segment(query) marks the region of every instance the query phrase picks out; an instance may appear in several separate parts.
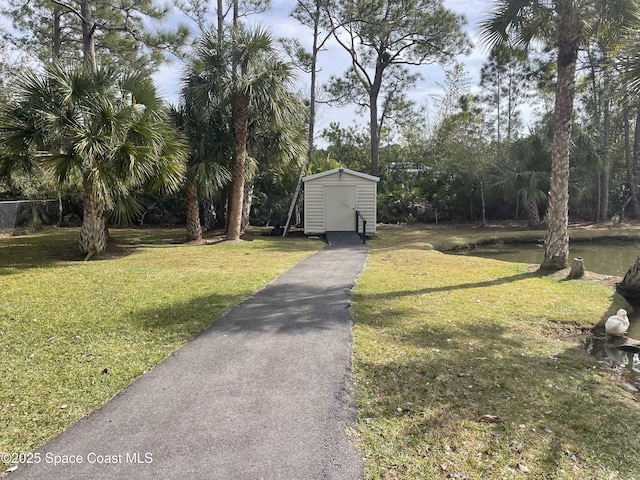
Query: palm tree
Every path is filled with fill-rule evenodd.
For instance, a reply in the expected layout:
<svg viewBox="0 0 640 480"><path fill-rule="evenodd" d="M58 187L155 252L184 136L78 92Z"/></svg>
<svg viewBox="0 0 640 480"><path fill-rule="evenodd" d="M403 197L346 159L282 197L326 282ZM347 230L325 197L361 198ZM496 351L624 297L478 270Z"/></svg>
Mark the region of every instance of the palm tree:
<svg viewBox="0 0 640 480"><path fill-rule="evenodd" d="M172 112L176 126L184 133L189 140L189 151L185 186L186 204L186 241L196 241L202 239L202 228L200 220L198 194L202 194L209 198L230 181L230 177L225 160L231 157L232 143L227 127L224 123L225 119L215 110L209 108L199 109L196 104L189 99L189 83L193 78L186 77L181 102Z"/></svg>
<svg viewBox="0 0 640 480"><path fill-rule="evenodd" d="M550 168L549 161L551 154L548 142L545 137L544 132L536 131L524 138L519 139L511 146L510 159L499 166L491 177L488 187L491 190L505 194L512 194L516 197L517 205L521 203L526 207L529 226L535 227L540 225L539 204L545 201L549 185ZM518 216L518 211L516 211L516 219Z"/></svg>
<svg viewBox="0 0 640 480"><path fill-rule="evenodd" d="M556 47L557 53L557 79L555 100L554 133L552 148L551 178L544 259L540 269L556 270L564 268L568 264L569 252L568 221L569 189L569 157L575 84L575 70L579 50L589 37L595 20L606 18L610 24L623 28L637 19L635 0L617 0L605 3L598 0L497 0L495 9L489 19L482 23L480 27L485 41L491 46L508 42L517 47L527 48L535 39Z"/></svg>
<svg viewBox="0 0 640 480"><path fill-rule="evenodd" d="M184 178L185 143L168 122L168 111L158 95L151 80L143 74L120 74L109 68L83 68L67 69L58 64L50 64L43 75L28 72L21 80L22 87L15 101L0 110L0 139L13 157L14 167L20 163L28 168L39 167L53 170L59 183L79 181L82 190L83 218L79 240L79 250L89 258L105 250L107 242L107 214L115 215L117 220L130 218L140 206L131 194L138 189L146 187L157 192L172 192L180 187Z"/></svg>
<svg viewBox="0 0 640 480"><path fill-rule="evenodd" d="M197 60L195 64L203 81L194 87L194 97L201 104L214 102L219 105L230 104L232 109L234 144L232 176L232 186L227 229L227 240L238 240L242 232L242 217L247 167L247 146L252 122L268 118L275 129L283 129L288 125L298 123L302 126L302 115L304 108L299 99L290 92L294 79L293 66L279 58L270 33L260 27L251 30L239 26L233 30L230 43L221 45L216 34L212 32L205 33L197 48Z"/></svg>

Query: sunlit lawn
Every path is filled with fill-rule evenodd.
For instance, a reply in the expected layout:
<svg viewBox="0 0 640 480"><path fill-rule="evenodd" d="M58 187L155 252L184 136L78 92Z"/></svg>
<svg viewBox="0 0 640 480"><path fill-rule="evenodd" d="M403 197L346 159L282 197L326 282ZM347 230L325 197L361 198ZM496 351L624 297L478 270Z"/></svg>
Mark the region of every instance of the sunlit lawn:
<svg viewBox="0 0 640 480"><path fill-rule="evenodd" d="M73 247L78 230L57 229L26 236L0 237L0 452L27 452L106 401L142 373L152 368L171 352L205 328L227 310L321 247L321 242L298 238L256 237L244 243L189 246L177 244L185 235L182 230L111 230L115 246L99 259L83 262Z"/></svg>
<svg viewBox="0 0 640 480"><path fill-rule="evenodd" d="M637 395L622 388L615 376L601 369L583 347L584 339L598 322L626 303L609 288L597 284L538 275L525 265L471 257L447 255L431 249L482 240L483 231L417 227L380 229L379 238L373 241L367 269L360 278L354 298L355 326L355 374L361 442L366 459L366 479L422 479L457 478L480 479L520 478L587 479L640 479L640 444L637 440L640 412ZM484 230L485 237L500 234ZM593 235L574 231L571 235Z"/></svg>
<svg viewBox="0 0 640 480"><path fill-rule="evenodd" d="M366 477L373 479L512 479L640 479L640 444L635 437L640 418L638 395L623 389L616 377L598 366L582 346L592 327L625 303L610 288L594 283L538 275L525 265L443 254L436 250L504 238L534 240L542 238L545 231L501 228L414 227L381 227L354 293L354 372L359 409L358 436L366 461ZM214 321L220 315L324 244L316 240L254 236L244 244L180 245L181 230L113 230L114 246L99 259L84 263L72 250L77 230L59 229L26 236L0 238L0 451L27 452L101 404ZM589 227L572 230L572 237L638 236L637 228L607 229Z"/></svg>

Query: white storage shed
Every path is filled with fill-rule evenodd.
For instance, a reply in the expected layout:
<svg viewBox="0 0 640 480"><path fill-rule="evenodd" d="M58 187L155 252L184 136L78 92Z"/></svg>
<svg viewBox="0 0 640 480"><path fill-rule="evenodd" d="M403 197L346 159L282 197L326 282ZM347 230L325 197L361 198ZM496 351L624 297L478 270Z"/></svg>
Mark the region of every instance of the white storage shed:
<svg viewBox="0 0 640 480"><path fill-rule="evenodd" d="M304 177L304 234L323 234L330 231L356 231L356 210L363 216L358 219L358 231L362 233L362 217L367 221L366 230L368 235L376 232L377 199L377 184L380 178L344 168L335 169Z"/></svg>

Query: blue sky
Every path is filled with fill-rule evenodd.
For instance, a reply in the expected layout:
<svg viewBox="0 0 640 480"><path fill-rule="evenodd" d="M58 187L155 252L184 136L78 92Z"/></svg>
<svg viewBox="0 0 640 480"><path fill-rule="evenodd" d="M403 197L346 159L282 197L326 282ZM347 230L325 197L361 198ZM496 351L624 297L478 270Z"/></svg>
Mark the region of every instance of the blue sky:
<svg viewBox="0 0 640 480"><path fill-rule="evenodd" d="M477 24L489 14L493 3L489 0L444 0L445 6L456 13L463 14L467 19L466 29L475 46L471 55L459 58L465 65L470 75L472 87L477 86L479 79L479 71L486 58L486 52L477 44L476 31ZM289 15L295 4L295 0L272 0L270 10L262 14L249 17L250 23L260 23L272 29L274 35L281 37L294 37L310 47L311 31ZM437 65L427 65L418 69L424 78L409 95L413 100L422 105L433 95L442 91L438 84L444 82L444 69ZM348 56L334 41L319 58L320 65L319 82L325 81L332 75L341 75L348 67ZM357 116L353 108L320 106L318 114L318 133L332 122L336 121L346 126L355 122L366 125L366 118ZM181 65L170 65L165 67L154 77L162 93L169 99L175 99L179 88ZM307 92L309 80L300 73L300 89Z"/></svg>

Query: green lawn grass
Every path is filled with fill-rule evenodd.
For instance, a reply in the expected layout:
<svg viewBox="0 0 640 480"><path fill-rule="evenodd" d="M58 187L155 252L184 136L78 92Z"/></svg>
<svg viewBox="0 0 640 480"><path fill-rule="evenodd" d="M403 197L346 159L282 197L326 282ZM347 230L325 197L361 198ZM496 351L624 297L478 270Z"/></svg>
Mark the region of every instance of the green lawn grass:
<svg viewBox="0 0 640 480"><path fill-rule="evenodd" d="M439 253L453 247L503 239L538 240L545 232L518 228L464 228L414 226L381 228L370 244L369 262L354 291L354 378L359 411L358 436L366 461L366 478L377 479L640 479L640 450L635 431L640 422L638 396L622 388L616 376L601 368L582 346L592 327L625 303L608 286L536 274L524 265ZM292 238L282 239L256 236L242 244L178 245L184 234L181 230L113 230L114 245L101 258L83 263L72 249L78 230L58 229L25 236L0 238L0 452L27 452L101 404L208 325L234 305L322 246L321 242ZM572 238L590 239L608 236L638 236L638 229L572 228Z"/></svg>
<svg viewBox="0 0 640 480"><path fill-rule="evenodd" d="M368 265L358 283L353 299L356 322L354 334L355 353L354 364L359 418L358 425L368 479L526 479L640 479L640 446L636 431L640 423L638 396L623 389L614 375L600 368L582 346L592 327L626 303L611 288L594 283L541 275L525 265L465 256L448 255L432 249L479 242L492 237L535 236L545 232L513 231L424 227L381 229L372 242ZM573 230L571 236L598 237L617 232L591 228ZM626 230L619 235L637 235L639 230Z"/></svg>
<svg viewBox="0 0 640 480"><path fill-rule="evenodd" d="M99 258L85 263L75 251L74 243L78 233L76 229L57 229L30 235L0 238L0 452L28 452L109 399L137 377L155 366L170 353L212 323L227 310L321 247L323 243L302 238L282 238L254 236L252 240L237 244L180 245L184 230L112 229L112 246Z"/></svg>

